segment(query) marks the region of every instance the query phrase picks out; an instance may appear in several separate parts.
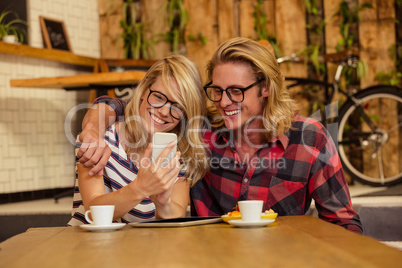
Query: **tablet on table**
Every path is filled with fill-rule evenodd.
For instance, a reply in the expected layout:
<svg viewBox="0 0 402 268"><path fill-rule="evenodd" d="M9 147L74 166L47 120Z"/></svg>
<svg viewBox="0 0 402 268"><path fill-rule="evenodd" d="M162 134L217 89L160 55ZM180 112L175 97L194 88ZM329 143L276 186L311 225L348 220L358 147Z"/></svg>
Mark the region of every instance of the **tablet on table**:
<svg viewBox="0 0 402 268"><path fill-rule="evenodd" d="M129 223L130 226L135 227L178 227L191 226L207 224L215 223L223 221L221 217L202 217L194 216L192 217L182 217L169 219L165 219L149 221L139 222L135 222Z"/></svg>

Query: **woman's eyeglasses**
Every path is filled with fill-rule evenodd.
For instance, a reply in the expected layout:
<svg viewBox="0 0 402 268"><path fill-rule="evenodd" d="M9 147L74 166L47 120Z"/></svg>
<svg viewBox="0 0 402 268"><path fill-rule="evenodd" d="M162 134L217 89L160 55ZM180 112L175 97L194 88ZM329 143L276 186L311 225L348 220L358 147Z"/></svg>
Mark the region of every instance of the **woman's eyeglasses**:
<svg viewBox="0 0 402 268"><path fill-rule="evenodd" d="M220 88L222 87L216 86L211 86L212 82L212 81L203 87L206 93L206 94L209 99L214 102L218 102L221 101L223 94L225 91L228 97L232 102L241 103L244 99L244 92L258 84L263 81L263 79L259 79L254 83L244 88L234 87L229 87L225 89Z"/></svg>
<svg viewBox="0 0 402 268"><path fill-rule="evenodd" d="M168 99L164 94L158 91L155 91L150 88L149 87L150 92L148 96L147 101L151 107L156 108L160 108L167 104L165 103L170 103L170 115L174 118L180 120L184 118L185 114L183 110L179 106L177 102L173 102Z"/></svg>

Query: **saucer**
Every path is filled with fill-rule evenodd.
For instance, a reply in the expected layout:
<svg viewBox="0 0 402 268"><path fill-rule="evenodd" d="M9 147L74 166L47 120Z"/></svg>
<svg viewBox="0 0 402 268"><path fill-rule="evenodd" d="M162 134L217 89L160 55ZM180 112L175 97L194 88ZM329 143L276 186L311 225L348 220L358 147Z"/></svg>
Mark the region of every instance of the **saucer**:
<svg viewBox="0 0 402 268"><path fill-rule="evenodd" d="M86 224L80 225L81 228L89 231L102 232L112 231L123 228L126 224L127 223L113 223L110 225L102 225Z"/></svg>
<svg viewBox="0 0 402 268"><path fill-rule="evenodd" d="M259 227L263 227L268 225L274 222L276 220L274 219L262 219L258 221L244 221L240 219L236 220L229 220L228 223L234 226L239 227L250 228Z"/></svg>
<svg viewBox="0 0 402 268"><path fill-rule="evenodd" d="M230 216L227 214L221 216L224 222L229 222L227 221L232 220L241 219L241 215ZM275 219L278 215L278 213L271 213L265 214L267 213L262 213L261 215L261 219Z"/></svg>

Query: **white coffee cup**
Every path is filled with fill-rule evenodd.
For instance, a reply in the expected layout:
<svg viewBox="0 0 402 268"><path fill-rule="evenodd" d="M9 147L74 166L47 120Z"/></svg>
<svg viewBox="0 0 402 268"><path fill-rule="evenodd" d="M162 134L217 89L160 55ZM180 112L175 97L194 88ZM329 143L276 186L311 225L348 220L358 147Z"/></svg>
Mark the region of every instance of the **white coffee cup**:
<svg viewBox="0 0 402 268"><path fill-rule="evenodd" d="M242 201L238 201L238 203L241 215L243 221L252 222L259 221L261 220L261 216L263 205L263 201L261 200L246 200Z"/></svg>
<svg viewBox="0 0 402 268"><path fill-rule="evenodd" d="M85 219L90 223L94 225L105 226L111 225L112 223L114 212L115 206L113 205L99 205L95 206L90 206L90 210L85 211ZM91 214L92 220L89 217L89 213Z"/></svg>

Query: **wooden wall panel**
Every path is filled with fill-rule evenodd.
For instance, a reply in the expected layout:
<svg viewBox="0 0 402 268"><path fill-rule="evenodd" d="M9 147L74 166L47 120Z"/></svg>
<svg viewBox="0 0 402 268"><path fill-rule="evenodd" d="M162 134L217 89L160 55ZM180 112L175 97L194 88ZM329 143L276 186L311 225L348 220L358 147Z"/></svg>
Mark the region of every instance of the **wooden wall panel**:
<svg viewBox="0 0 402 268"><path fill-rule="evenodd" d="M305 26L306 28L305 17L305 8L301 1L297 0L282 0L280 1L276 1L276 25L278 26L277 33L279 43L283 50L284 54L288 54L297 52L303 48L305 48L307 44Z"/></svg>
<svg viewBox="0 0 402 268"><path fill-rule="evenodd" d="M277 28L276 32L279 45L283 51L283 55L289 55L292 53L296 53L303 49L307 46L305 15L305 8L301 1L297 0L283 0L275 2L275 16ZM301 64L294 64L286 65L281 65L281 69L284 75L291 76L298 76L307 77L307 69L305 65Z"/></svg>
<svg viewBox="0 0 402 268"><path fill-rule="evenodd" d="M123 39L118 40L118 36L123 32L120 26L120 21L122 18L122 7L123 0L117 0L113 1L105 0L99 0L99 10L100 28L101 50L101 56L104 58L124 59Z"/></svg>
<svg viewBox="0 0 402 268"><path fill-rule="evenodd" d="M186 38L186 48L187 56L193 61L194 61L200 70L203 77L205 77L205 67L208 61L211 57L216 48L216 41L218 38L217 30L214 30L216 22L216 0L201 0L197 1L189 0L185 0L184 3L186 8L190 15L190 19L186 26L185 34ZM187 37L191 34L197 37L200 32L203 36L207 38L207 42L204 46L201 42L193 42L187 41Z"/></svg>
<svg viewBox="0 0 402 268"><path fill-rule="evenodd" d="M257 37L254 31L254 19L252 14L257 0L204 0L198 1L184 0L190 20L186 27L186 39L189 34L196 36L200 33L207 38L207 44L203 45L199 42L190 42L186 40L187 55L194 60L203 72L205 64L218 45L229 38L240 36L256 39ZM359 26L360 33L359 37L362 48L360 57L369 64L369 75L362 80L362 86L374 84L374 76L377 71L391 71L393 62L389 55L389 47L395 43L394 22L395 24L394 0L369 0L377 8L373 10L367 10L361 13L362 21ZM284 54L288 55L299 51L307 46L305 23L305 9L302 0L264 0L264 11L267 15L267 25L268 31L276 36ZM99 0L102 37L102 56L109 58L123 58L122 41L117 47L115 43L121 30L119 24L121 13L121 8L115 8L124 0ZM147 25L146 38L150 38L159 33L164 33L168 30L166 21L162 21L162 7L166 0L141 0L142 19ZM341 0L324 0L324 11L326 24L325 35L326 49L327 53L335 52L336 44L340 38L339 27L339 22L332 17L339 8ZM170 45L162 41L154 46L154 58L158 59L170 53ZM304 66L297 65L282 69L285 75L307 75L307 70ZM329 79L333 76L334 66L329 64ZM110 10L115 10L112 14L106 15ZM367 0L359 0L360 3Z"/></svg>
<svg viewBox="0 0 402 268"><path fill-rule="evenodd" d="M388 20L394 20L395 18L395 0L376 0L377 11L378 19L383 20L383 19ZM398 18L400 23L401 18Z"/></svg>
<svg viewBox="0 0 402 268"><path fill-rule="evenodd" d="M395 11L393 6L394 0L381 0L373 1L374 9L367 9L361 12L361 21L359 25L359 39L361 47L360 52L360 56L361 60L367 63L368 71L367 75L362 79L361 84L362 87L366 87L378 83L374 79L376 73L382 71L391 71L394 67L394 62L390 56L389 48L396 42L395 37ZM364 1L359 0L359 4Z"/></svg>
<svg viewBox="0 0 402 268"><path fill-rule="evenodd" d="M254 5L256 4L256 0L240 0L239 3L239 34L240 36L250 38L255 40L257 37L257 35L254 29L254 19L253 15L254 9Z"/></svg>
<svg viewBox="0 0 402 268"><path fill-rule="evenodd" d="M163 9L164 1L158 0L141 0L142 18L142 22L145 23L145 32L144 37L146 40L150 40L157 37L155 36L162 33L166 33L169 29L167 21L167 17L163 13ZM152 58L157 60L167 55L171 54L170 49L170 44L161 40L157 40L160 42L155 43L153 47L153 53Z"/></svg>
<svg viewBox="0 0 402 268"><path fill-rule="evenodd" d="M218 38L218 42L219 44L231 38L238 36L238 27L237 20L234 19L238 16L237 4L236 0L217 0L217 18Z"/></svg>
<svg viewBox="0 0 402 268"><path fill-rule="evenodd" d="M275 1L275 18L276 34L279 46L281 48L283 56L288 56L293 53L297 53L307 46L307 42L305 26L305 8L302 1L294 0L283 0L279 1ZM295 63L285 63L280 65L283 76L303 77L307 77L307 67L305 64ZM302 88L300 87L295 87L290 90L292 95L300 105L301 108L298 112L308 117L308 108L309 104L305 98L298 94Z"/></svg>
<svg viewBox="0 0 402 268"><path fill-rule="evenodd" d="M257 39L257 34L254 29L254 16L253 18L254 7L257 3L257 0L238 0L238 18L237 16L239 27L239 36L245 37L253 39ZM263 11L267 16L266 26L269 33L276 35L275 20L275 0L264 0L263 7Z"/></svg>
<svg viewBox="0 0 402 268"><path fill-rule="evenodd" d="M327 53L332 53L336 52L336 46L338 42L339 39L341 38L339 25L339 21L332 17L339 9L339 5L340 7L341 0L324 0L324 13L326 25L325 28L325 37L326 47Z"/></svg>
<svg viewBox="0 0 402 268"><path fill-rule="evenodd" d="M339 25L339 21L332 17L339 10L339 6L342 0L324 0L324 19L326 23L325 29L325 33L326 53L336 53L336 46L341 37ZM329 82L332 82L336 71L336 64L327 63L328 74L328 78Z"/></svg>
<svg viewBox="0 0 402 268"><path fill-rule="evenodd" d="M269 33L275 36L277 35L276 23L275 14L276 14L275 9L275 0L265 0L264 3L263 9L267 16L267 29Z"/></svg>
<svg viewBox="0 0 402 268"><path fill-rule="evenodd" d="M361 60L367 64L367 75L361 80L361 86L365 87L378 84L375 80L375 74L381 71L388 72L394 68L394 62L390 55L390 47L396 42L395 37L395 13L393 5L395 1L387 0L369 1L373 4L374 8L365 10L361 13L361 21L359 25L359 38L361 46L360 55ZM397 111L397 107L391 107L388 103L371 102L372 107L377 107L376 112L372 115L379 116L385 125L383 127L387 129L396 124L398 116ZM392 159L398 158L399 156L397 151L392 148L398 148L399 140L398 136L390 137L388 143L395 145L388 147L388 151L383 150L382 155L384 163L384 170L395 173L398 171L399 167L392 165L387 165L387 163L393 163ZM364 167L365 171L370 171L370 174L379 174L377 167L370 166L371 154L364 154ZM359 0L359 4L364 1Z"/></svg>

